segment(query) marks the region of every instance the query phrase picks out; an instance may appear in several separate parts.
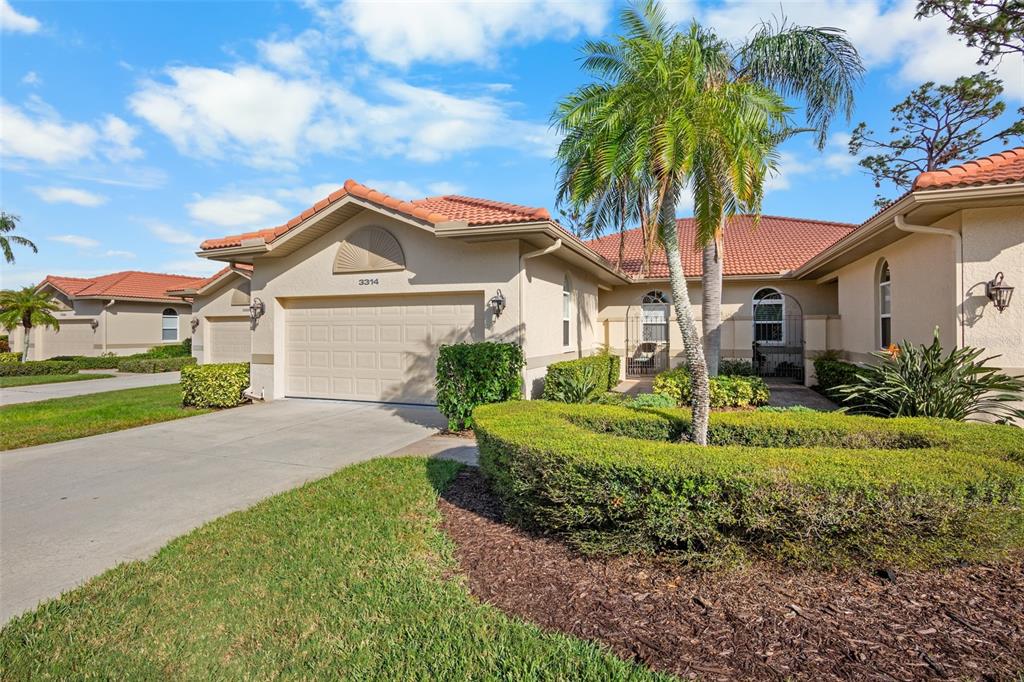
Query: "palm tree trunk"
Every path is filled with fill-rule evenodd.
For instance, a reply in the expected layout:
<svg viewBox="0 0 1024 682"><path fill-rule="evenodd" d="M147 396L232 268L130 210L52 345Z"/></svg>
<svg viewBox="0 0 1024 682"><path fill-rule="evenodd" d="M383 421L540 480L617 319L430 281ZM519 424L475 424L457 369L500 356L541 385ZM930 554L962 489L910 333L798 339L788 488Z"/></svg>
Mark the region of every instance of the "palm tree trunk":
<svg viewBox="0 0 1024 682"><path fill-rule="evenodd" d="M23 350L21 360L23 363L29 360L31 333L32 326L29 323L22 326L24 330L23 339L24 337Z"/></svg>
<svg viewBox="0 0 1024 682"><path fill-rule="evenodd" d="M710 407L709 380L705 358L693 315L682 263L675 217L675 202L666 200L662 207L662 239L667 257L672 300L683 342L687 366L691 376L692 396L691 401L692 413L692 441L700 445L707 445L707 437Z"/></svg>
<svg viewBox="0 0 1024 682"><path fill-rule="evenodd" d="M720 241L716 239L705 246L702 253L702 317L703 347L709 376L717 376L719 369L721 350L721 310L723 259Z"/></svg>

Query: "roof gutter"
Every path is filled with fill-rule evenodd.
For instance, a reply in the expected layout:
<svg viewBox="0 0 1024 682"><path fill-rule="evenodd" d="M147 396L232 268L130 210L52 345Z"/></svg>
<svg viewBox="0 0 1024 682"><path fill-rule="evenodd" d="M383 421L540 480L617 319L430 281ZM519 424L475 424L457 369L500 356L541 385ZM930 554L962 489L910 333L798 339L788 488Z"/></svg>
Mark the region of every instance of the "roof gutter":
<svg viewBox="0 0 1024 682"><path fill-rule="evenodd" d="M931 226L911 224L906 222L904 213L899 213L894 216L895 225L899 230L910 233L920 233L950 237L952 241L954 260L955 284L955 307L957 311L958 324L960 331L958 347L965 347L965 332L963 302L964 283L963 278L963 246L961 233L956 230Z"/></svg>

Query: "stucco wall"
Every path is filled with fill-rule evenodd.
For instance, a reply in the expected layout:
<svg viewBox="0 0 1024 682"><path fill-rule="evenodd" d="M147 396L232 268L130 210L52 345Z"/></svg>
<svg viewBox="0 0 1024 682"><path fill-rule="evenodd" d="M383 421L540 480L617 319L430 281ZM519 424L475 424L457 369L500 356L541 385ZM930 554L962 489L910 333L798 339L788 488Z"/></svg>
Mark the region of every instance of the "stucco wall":
<svg viewBox="0 0 1024 682"><path fill-rule="evenodd" d="M249 281L240 275L236 275L229 278L218 287L202 296L195 297L193 304L193 315L200 320L193 337L192 349L193 355L200 364L210 362L210 350L207 346L206 341L210 324L220 320L248 320Z"/></svg>
<svg viewBox="0 0 1024 682"><path fill-rule="evenodd" d="M955 296L956 286L953 240L947 236L924 234L909 234L892 244L852 263L837 271L839 314L841 319L839 347L853 360L864 361L880 346L877 277L882 259L888 262L891 278L892 316L892 337L894 342L909 340L915 343L930 343L937 325L944 348L953 348L957 335ZM959 228L959 213L934 223L936 227Z"/></svg>
<svg viewBox="0 0 1024 682"><path fill-rule="evenodd" d="M1024 214L1020 207L1006 208L970 209L962 212L965 341L967 345L986 349L986 355L1001 355L991 363L1024 375ZM985 283L993 278L998 271L1003 271L1006 283L1016 288L1010 307L1000 314L985 295Z"/></svg>

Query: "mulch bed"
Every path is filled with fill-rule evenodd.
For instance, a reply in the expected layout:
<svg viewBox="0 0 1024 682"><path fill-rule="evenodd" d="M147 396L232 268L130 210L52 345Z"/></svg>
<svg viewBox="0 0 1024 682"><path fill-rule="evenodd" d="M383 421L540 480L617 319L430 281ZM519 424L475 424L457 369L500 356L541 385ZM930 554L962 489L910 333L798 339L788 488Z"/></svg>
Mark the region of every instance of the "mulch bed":
<svg viewBox="0 0 1024 682"><path fill-rule="evenodd" d="M1024 555L1002 564L896 574L797 571L766 563L726 572L701 572L632 557L585 558L555 540L529 534L502 522L499 506L477 469L465 469L441 498L443 528L456 544L456 556L474 597L544 627L605 644L619 655L664 672L703 679L794 679L897 680L952 679L1019 680L1024 670Z"/></svg>

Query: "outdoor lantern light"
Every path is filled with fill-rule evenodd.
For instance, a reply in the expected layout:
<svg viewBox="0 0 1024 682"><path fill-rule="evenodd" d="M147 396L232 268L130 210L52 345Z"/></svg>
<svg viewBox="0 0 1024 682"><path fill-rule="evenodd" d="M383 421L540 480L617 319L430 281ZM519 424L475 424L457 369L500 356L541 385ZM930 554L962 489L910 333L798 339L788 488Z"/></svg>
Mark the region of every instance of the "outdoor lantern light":
<svg viewBox="0 0 1024 682"><path fill-rule="evenodd" d="M992 280L986 283L986 295L994 304L997 310L1001 313L1009 306L1014 287L1004 283L1004 276L1002 272L998 272Z"/></svg>
<svg viewBox="0 0 1024 682"><path fill-rule="evenodd" d="M253 324L265 313L265 305L261 299L257 297L252 300L249 306L249 313L250 319Z"/></svg>
<svg viewBox="0 0 1024 682"><path fill-rule="evenodd" d="M90 320L90 325L93 330L97 329L99 325L99 320L95 319Z"/></svg>
<svg viewBox="0 0 1024 682"><path fill-rule="evenodd" d="M495 295L489 300L488 304L492 310L494 315L496 318L500 317L506 305L506 300L499 288Z"/></svg>
<svg viewBox="0 0 1024 682"><path fill-rule="evenodd" d="M196 331L200 323L199 319L195 317L193 317L190 323L193 335Z"/></svg>

